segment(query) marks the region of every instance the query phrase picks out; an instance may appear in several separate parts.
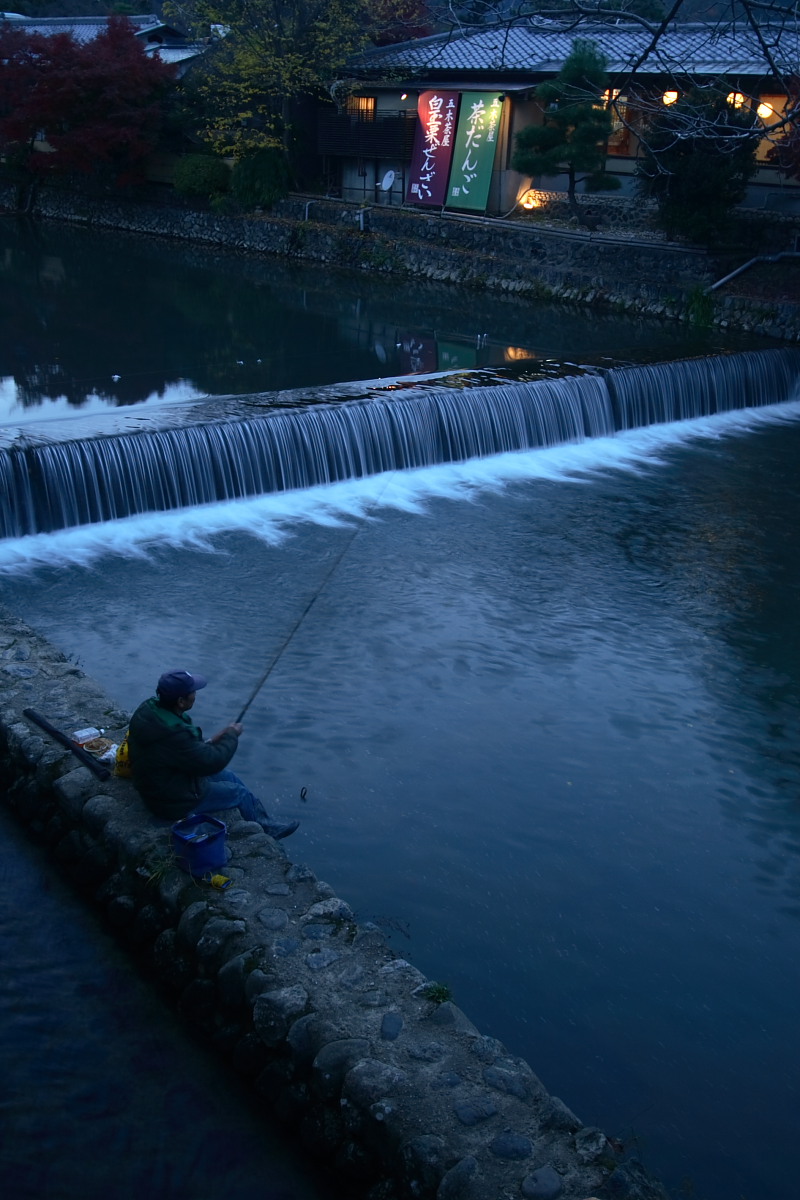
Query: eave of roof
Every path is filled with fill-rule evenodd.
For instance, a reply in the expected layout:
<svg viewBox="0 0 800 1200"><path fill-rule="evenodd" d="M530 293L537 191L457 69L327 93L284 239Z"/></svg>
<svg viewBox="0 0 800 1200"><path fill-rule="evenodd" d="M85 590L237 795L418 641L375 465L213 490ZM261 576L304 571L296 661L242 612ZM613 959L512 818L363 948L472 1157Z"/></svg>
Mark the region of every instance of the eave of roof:
<svg viewBox="0 0 800 1200"><path fill-rule="evenodd" d="M523 93L537 86L529 80L525 82L511 81L508 76L504 78L488 77L480 73L469 74L465 72L458 76L452 75L445 80L421 76L402 80L390 79L364 80L357 90L365 93L369 88L379 87L401 92L413 92L418 93L429 90L478 90L488 92Z"/></svg>
<svg viewBox="0 0 800 1200"><path fill-rule="evenodd" d="M188 46L174 46L159 44L145 45L145 52L152 56L157 56L164 63L181 63L200 56L204 53L205 47Z"/></svg>

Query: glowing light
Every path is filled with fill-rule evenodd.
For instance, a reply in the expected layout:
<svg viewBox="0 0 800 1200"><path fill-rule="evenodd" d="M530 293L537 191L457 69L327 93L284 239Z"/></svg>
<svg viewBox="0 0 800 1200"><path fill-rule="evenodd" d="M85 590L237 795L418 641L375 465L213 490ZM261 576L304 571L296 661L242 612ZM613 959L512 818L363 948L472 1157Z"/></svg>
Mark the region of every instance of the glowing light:
<svg viewBox="0 0 800 1200"><path fill-rule="evenodd" d="M728 104L738 109L744 106L745 102L745 96L740 92L732 92L727 95L726 100Z"/></svg>
<svg viewBox="0 0 800 1200"><path fill-rule="evenodd" d="M528 211L542 206L543 201L538 193L534 189L529 189L523 196L520 202L522 207Z"/></svg>
<svg viewBox="0 0 800 1200"><path fill-rule="evenodd" d="M677 102L679 94L677 90L668 90L663 93L662 102L666 107Z"/></svg>
<svg viewBox="0 0 800 1200"><path fill-rule="evenodd" d="M771 105L763 102L758 105L757 114L762 120L767 120L775 116L775 112Z"/></svg>
<svg viewBox="0 0 800 1200"><path fill-rule="evenodd" d="M405 101L408 97L408 93L403 92L400 97L401 101Z"/></svg>

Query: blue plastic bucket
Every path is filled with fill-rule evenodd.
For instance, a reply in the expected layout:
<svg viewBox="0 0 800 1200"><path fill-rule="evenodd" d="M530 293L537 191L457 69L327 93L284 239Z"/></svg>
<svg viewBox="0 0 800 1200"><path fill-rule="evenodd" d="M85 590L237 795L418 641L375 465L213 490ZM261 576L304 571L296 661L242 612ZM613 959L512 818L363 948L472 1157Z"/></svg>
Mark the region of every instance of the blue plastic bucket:
<svg viewBox="0 0 800 1200"><path fill-rule="evenodd" d="M226 825L221 821L206 814L200 813L183 819L172 826L171 830L173 851L181 868L194 876L199 876L226 865Z"/></svg>

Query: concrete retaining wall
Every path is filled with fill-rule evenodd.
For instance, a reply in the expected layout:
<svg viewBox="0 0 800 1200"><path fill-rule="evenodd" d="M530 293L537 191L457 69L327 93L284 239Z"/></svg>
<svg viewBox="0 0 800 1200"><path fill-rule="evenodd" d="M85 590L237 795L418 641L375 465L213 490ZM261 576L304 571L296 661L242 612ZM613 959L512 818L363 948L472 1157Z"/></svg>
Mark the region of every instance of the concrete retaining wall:
<svg viewBox="0 0 800 1200"><path fill-rule="evenodd" d="M422 973L392 952L377 926L357 924L348 905L306 866L292 861L255 823L228 819L230 889L219 892L181 872L171 855L169 831L151 819L128 780L102 781L22 715L31 706L64 732L95 724L117 740L129 719L80 669L14 615L0 608L0 779L8 806L35 838L45 843L75 885L104 910L109 923L173 998L181 1015L265 1103L271 1120L285 1121L307 1151L337 1169L354 1200L502 1200L585 1200L590 1197L666 1200L635 1159L625 1160L599 1129L585 1127L561 1100L549 1095L528 1064L479 1031L452 1002L438 1003Z"/></svg>
<svg viewBox="0 0 800 1200"><path fill-rule="evenodd" d="M475 288L571 302L689 322L697 320L792 341L800 340L800 304L756 301L718 295L703 297L703 288L726 273L706 251L675 244L580 231L544 229L519 222L426 213L383 207L363 208L337 200L291 198L280 203L275 213L235 216L129 201L90 198L45 188L38 196L36 210L39 216L298 259L381 274L439 280ZM13 188L0 188L0 210L11 211L16 203Z"/></svg>

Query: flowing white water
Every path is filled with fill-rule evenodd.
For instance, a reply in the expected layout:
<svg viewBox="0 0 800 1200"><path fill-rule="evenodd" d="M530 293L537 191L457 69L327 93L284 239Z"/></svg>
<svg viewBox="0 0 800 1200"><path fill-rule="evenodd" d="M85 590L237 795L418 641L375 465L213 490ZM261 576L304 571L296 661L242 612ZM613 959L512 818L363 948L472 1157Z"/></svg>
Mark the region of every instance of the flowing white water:
<svg viewBox="0 0 800 1200"><path fill-rule="evenodd" d="M671 448L693 442L745 434L758 427L800 420L800 400L642 428L577 444L502 454L470 461L399 471L300 490L161 513L144 515L56 532L0 541L0 574L13 575L44 565L92 565L109 554L143 558L156 546L193 547L214 551L215 537L230 532L246 532L272 545L282 542L299 523L338 526L365 519L377 519L382 507L423 514L431 499L473 500L485 492L499 491L518 482L541 479L589 482L594 476L616 470L636 472L659 464Z"/></svg>
<svg viewBox="0 0 800 1200"><path fill-rule="evenodd" d="M616 432L792 400L797 394L800 355L794 350L775 349L609 370L604 374L522 382L510 385L410 393L400 400L375 397L365 402L313 405L298 411L279 411L254 419L217 420L135 434L21 445L0 453L0 485L7 498L0 515L2 535L14 537L200 505L310 487L404 470L612 436Z"/></svg>

